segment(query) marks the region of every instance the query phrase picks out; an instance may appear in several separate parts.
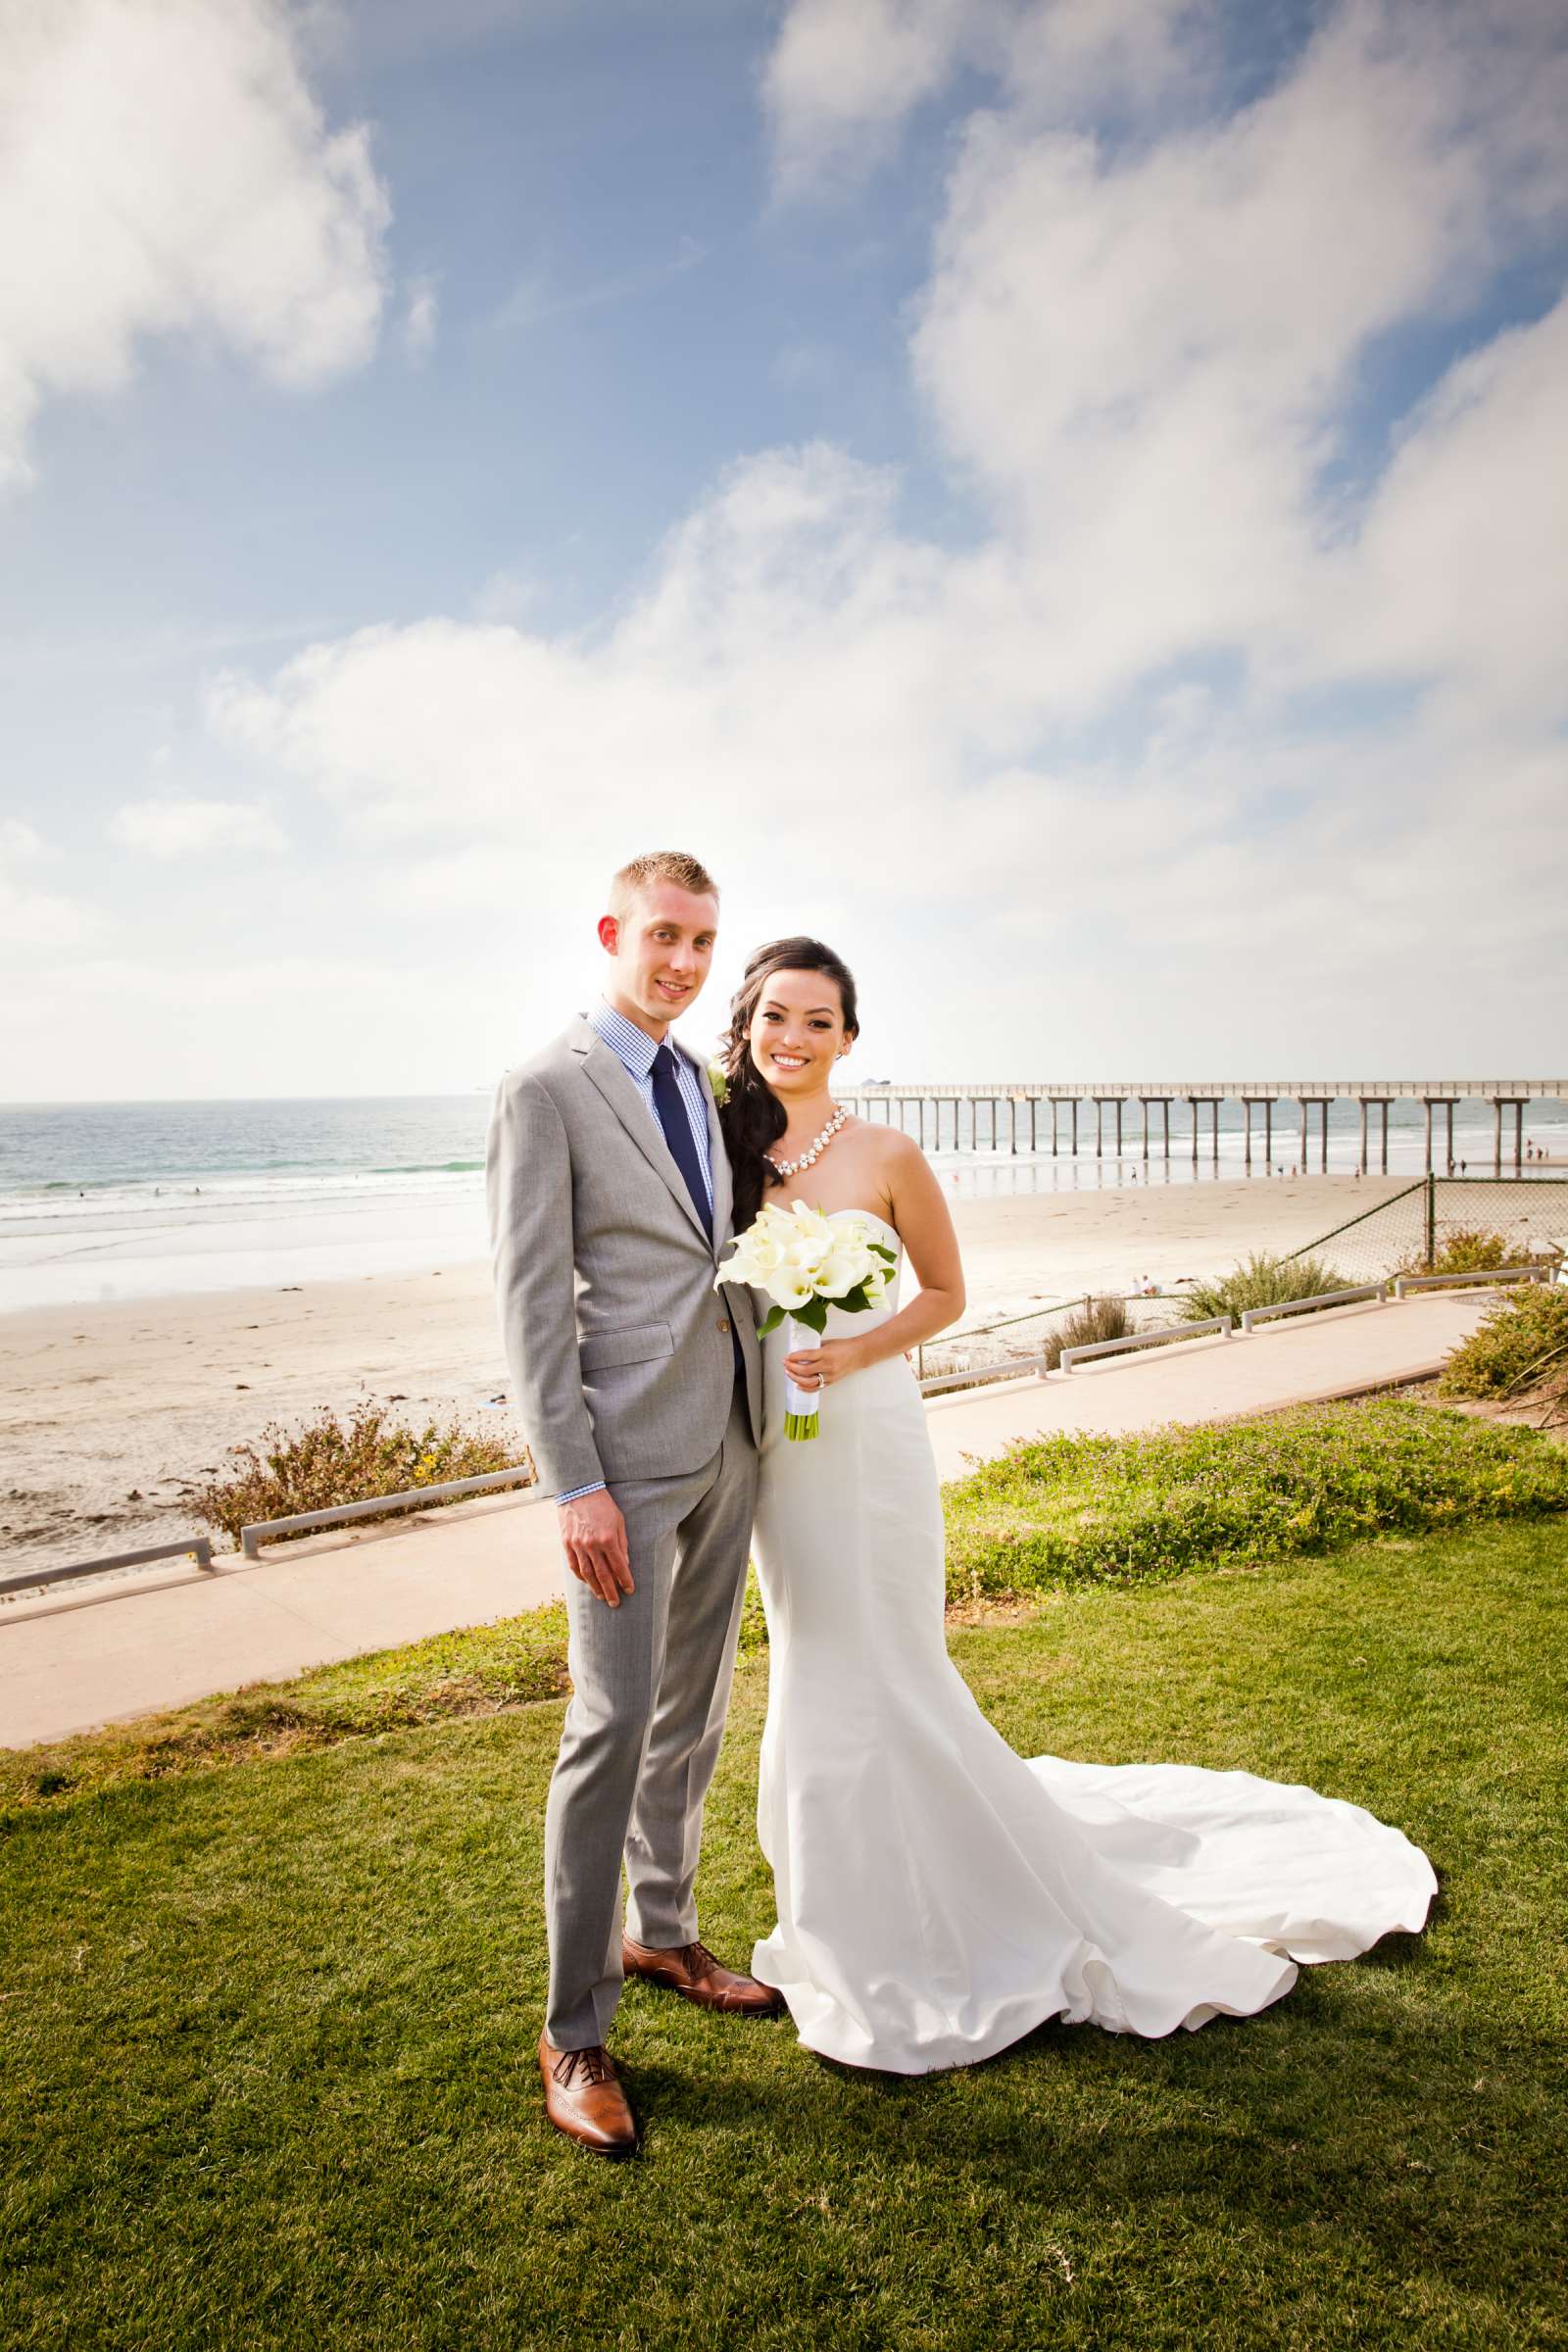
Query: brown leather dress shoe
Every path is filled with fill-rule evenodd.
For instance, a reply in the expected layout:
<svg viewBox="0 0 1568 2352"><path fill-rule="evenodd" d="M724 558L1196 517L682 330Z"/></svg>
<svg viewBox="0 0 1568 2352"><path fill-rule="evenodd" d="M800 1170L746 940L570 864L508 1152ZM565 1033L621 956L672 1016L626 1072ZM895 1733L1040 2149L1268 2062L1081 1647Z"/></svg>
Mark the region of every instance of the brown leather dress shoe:
<svg viewBox="0 0 1568 2352"><path fill-rule="evenodd" d="M670 1989L699 2006L721 2012L750 2016L776 2017L786 2008L782 1994L753 1979L728 1970L698 1940L669 1950L653 1950L623 1936L622 1956L624 1973Z"/></svg>
<svg viewBox="0 0 1568 2352"><path fill-rule="evenodd" d="M634 2154L638 2145L637 2126L608 2051L601 2046L565 2051L556 2050L542 2033L538 2051L548 2117L559 2130L595 2154L616 2159Z"/></svg>

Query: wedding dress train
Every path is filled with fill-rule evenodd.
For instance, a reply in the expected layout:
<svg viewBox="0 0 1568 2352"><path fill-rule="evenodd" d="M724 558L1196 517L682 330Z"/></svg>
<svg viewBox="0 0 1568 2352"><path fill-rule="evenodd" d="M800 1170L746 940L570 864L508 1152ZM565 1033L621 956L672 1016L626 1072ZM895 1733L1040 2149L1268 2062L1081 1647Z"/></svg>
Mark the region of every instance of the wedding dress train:
<svg viewBox="0 0 1568 2352"><path fill-rule="evenodd" d="M1107 1766L1018 1756L986 1720L946 1652L944 1534L935 1467L916 1384L899 1357L826 1390L815 1442L788 1443L782 1433L787 1325L765 1343L766 1417L755 1551L770 1634L770 1690L759 1792L760 1839L776 1881L778 1925L755 1949L753 1974L784 1993L803 2044L846 2064L910 2074L985 2059L1053 2016L1151 2037L1261 2009L1290 1990L1300 1963L1351 1957L1393 1930L1419 1931L1437 1885L1429 1861L1397 1831L1349 1803L1248 1775L1170 1764ZM827 1336L867 1329L867 1318L832 1314Z"/></svg>

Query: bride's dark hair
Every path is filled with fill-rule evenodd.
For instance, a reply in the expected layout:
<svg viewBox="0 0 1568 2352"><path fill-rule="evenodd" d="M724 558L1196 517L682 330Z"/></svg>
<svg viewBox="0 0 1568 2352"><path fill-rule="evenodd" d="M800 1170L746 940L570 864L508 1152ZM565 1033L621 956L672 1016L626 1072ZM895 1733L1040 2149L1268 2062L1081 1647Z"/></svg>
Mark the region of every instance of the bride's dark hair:
<svg viewBox="0 0 1568 2352"><path fill-rule="evenodd" d="M730 1007L730 1026L719 1042L727 1094L719 1115L734 1176L734 1227L740 1233L755 1219L767 1189L784 1181L765 1154L787 1129L786 1107L768 1087L751 1057L750 1033L757 1008L768 981L782 971L815 971L829 977L839 989L846 1036L858 1035L857 994L853 975L844 960L820 941L800 935L769 943L753 953Z"/></svg>

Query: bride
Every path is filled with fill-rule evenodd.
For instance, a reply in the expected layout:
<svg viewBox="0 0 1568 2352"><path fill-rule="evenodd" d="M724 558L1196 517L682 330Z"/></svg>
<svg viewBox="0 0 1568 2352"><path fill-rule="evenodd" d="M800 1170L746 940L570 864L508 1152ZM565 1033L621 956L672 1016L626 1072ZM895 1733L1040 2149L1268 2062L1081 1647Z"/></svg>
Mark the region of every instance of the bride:
<svg viewBox="0 0 1568 2352"><path fill-rule="evenodd" d="M1437 1883L1424 1853L1362 1809L1301 1788L1175 1764L1103 1766L1017 1755L986 1720L945 1650L944 1523L923 1405L905 1352L956 1319L965 1302L957 1244L940 1186L917 1146L900 1132L853 1118L833 1103L830 1080L858 1031L854 978L820 942L795 937L758 951L734 999L725 1046L724 1130L735 1168L735 1230L744 1230L764 1199L873 1218L920 1281L916 1297L852 1317L831 1309L821 1345L791 1353L787 1324L765 1342L766 1424L754 1549L770 1636L770 1689L759 1791L760 1839L775 1879L778 1924L754 1952L753 1974L784 1995L804 2045L840 2062L908 2075L983 2060L1053 2017L1149 2036L1260 2010L1291 1990L1300 1963L1353 1957L1391 1930L1419 1931ZM815 1443L783 1438L785 1376L824 1394Z"/></svg>

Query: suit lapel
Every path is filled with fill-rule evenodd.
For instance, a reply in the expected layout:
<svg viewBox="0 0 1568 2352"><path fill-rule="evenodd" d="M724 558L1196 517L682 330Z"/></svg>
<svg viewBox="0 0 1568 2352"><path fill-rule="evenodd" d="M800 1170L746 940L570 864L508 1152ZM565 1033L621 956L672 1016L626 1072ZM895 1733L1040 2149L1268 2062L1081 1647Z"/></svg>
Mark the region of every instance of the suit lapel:
<svg viewBox="0 0 1568 2352"><path fill-rule="evenodd" d="M704 1068L701 1081L707 1108L713 1200L713 1237L715 1249L723 1247L731 1232L733 1209L732 1175L710 1078Z"/></svg>
<svg viewBox="0 0 1568 2352"><path fill-rule="evenodd" d="M662 1181L706 1247L710 1242L658 1121L620 1060L585 1020L571 1037L572 1049L582 1054L584 1073L610 1104L631 1140Z"/></svg>

